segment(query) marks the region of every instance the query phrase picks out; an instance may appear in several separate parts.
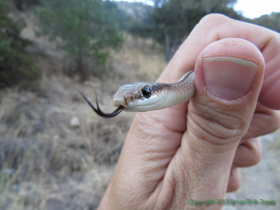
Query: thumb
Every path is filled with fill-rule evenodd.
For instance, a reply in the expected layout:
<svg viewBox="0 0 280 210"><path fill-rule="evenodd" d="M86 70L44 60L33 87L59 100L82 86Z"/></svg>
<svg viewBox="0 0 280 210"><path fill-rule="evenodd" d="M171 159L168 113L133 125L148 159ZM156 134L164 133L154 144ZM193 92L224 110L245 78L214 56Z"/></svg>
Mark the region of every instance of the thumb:
<svg viewBox="0 0 280 210"><path fill-rule="evenodd" d="M197 60L195 70L195 78L196 92L188 107L188 118L187 131L182 139L181 149L178 154L186 168L188 175L188 189L195 189L195 192L189 190L191 199L222 199L225 195L230 171L235 152L239 142L248 129L251 120L256 106L263 79L264 65L263 57L257 48L249 42L241 39L233 39L231 38L218 41L211 44L203 50ZM191 174L188 169L192 167Z"/></svg>

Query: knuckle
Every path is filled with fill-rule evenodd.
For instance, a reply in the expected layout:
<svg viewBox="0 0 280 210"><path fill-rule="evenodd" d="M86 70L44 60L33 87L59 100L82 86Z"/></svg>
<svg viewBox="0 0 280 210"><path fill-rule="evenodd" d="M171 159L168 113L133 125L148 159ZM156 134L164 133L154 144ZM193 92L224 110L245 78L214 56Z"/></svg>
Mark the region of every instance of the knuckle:
<svg viewBox="0 0 280 210"><path fill-rule="evenodd" d="M211 25L216 25L217 22L221 23L225 21L228 21L230 18L222 14L214 13L210 14L209 14L205 16L200 20L199 24L206 25L206 26L210 24Z"/></svg>
<svg viewBox="0 0 280 210"><path fill-rule="evenodd" d="M190 121L190 125L196 135L197 138L206 140L211 142L215 144L221 144L219 145L227 144L234 141L239 140L243 137L247 130L249 125L250 120L244 114L238 113L238 110L231 109L231 111L227 110L223 110L218 108L214 106L204 105L200 105L199 109L196 108L189 112Z"/></svg>

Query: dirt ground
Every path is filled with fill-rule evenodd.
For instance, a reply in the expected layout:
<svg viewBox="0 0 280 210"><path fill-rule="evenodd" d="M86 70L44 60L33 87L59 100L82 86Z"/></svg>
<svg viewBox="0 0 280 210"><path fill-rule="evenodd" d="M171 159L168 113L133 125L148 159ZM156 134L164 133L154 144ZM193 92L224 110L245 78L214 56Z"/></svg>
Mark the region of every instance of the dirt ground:
<svg viewBox="0 0 280 210"><path fill-rule="evenodd" d="M62 75L71 63L62 52L55 50L53 46L45 40L35 37L32 27L32 17L27 16L28 27L23 31L23 35L35 41L36 45L32 49L37 62L43 70L43 77L37 90L33 92L19 91L13 88L0 91L0 209L44 209L48 210L59 209L95 209L98 205L112 174L133 116L133 113L123 113L116 118L108 120L97 117L77 92L81 91L93 102L96 95L102 95L101 106L104 111L110 111L114 109L111 103L114 94L120 85L140 81L154 81L166 65L162 48L156 45L150 40L135 39L126 34L122 51L114 52L111 62L112 69L106 71L100 78L92 77L87 81L83 83ZM280 201L280 169L279 165L280 137L279 132L262 138L263 148L263 159L261 163L253 167L241 170L243 175L241 188L235 193L229 194L227 198L236 200L257 199L276 200L276 206L270 206L269 209L279 209ZM253 206L235 204L226 206L223 209L248 209ZM266 209L266 206L256 205L254 209Z"/></svg>
<svg viewBox="0 0 280 210"><path fill-rule="evenodd" d="M262 147L262 159L260 163L256 165L249 168L245 168L241 170L242 176L242 181L240 189L236 192L227 194L227 199L237 201L243 201L246 203L246 199L253 200L258 200L258 204L244 204L244 205L236 203L235 205L225 205L224 210L254 209L261 210L266 209L275 210L280 208L280 166L279 162L280 158L280 131L275 132L275 133L261 137ZM274 200L277 205L267 205L260 204L261 200L260 199L268 201Z"/></svg>

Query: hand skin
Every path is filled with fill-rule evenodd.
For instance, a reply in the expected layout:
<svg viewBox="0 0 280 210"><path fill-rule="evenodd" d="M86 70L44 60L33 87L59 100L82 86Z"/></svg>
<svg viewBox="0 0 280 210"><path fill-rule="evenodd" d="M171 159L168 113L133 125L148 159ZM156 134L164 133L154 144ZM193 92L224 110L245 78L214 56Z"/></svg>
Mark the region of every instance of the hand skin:
<svg viewBox="0 0 280 210"><path fill-rule="evenodd" d="M272 132L280 127L279 115L275 110L280 109L280 99L279 95L280 83L280 37L278 33L262 27L230 19L222 15L213 14L203 18L178 50L158 80L160 82L170 83L175 82L185 73L195 67L195 83L196 91L194 96L189 102L161 110L135 114L130 130L125 141L121 155L110 183L100 204L99 209L204 209L206 205L198 206L188 204L189 199L196 200L213 200L225 198L226 192L238 190L240 183L240 177L239 168L252 166L260 161L261 155L261 146L258 137ZM222 205L212 204L206 208L215 209L221 209Z"/></svg>

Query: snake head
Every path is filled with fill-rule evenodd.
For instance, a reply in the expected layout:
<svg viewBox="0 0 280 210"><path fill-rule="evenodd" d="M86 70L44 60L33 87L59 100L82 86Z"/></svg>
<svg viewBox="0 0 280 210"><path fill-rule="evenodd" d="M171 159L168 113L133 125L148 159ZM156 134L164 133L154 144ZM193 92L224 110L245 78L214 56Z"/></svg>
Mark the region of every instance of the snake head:
<svg viewBox="0 0 280 210"><path fill-rule="evenodd" d="M139 102L146 101L146 99L150 98L154 92L154 87L153 83L135 83L133 84L126 84L120 87L115 96L113 100L114 106L118 107L121 106L125 107L127 111L133 111L132 108L137 104L139 104Z"/></svg>

